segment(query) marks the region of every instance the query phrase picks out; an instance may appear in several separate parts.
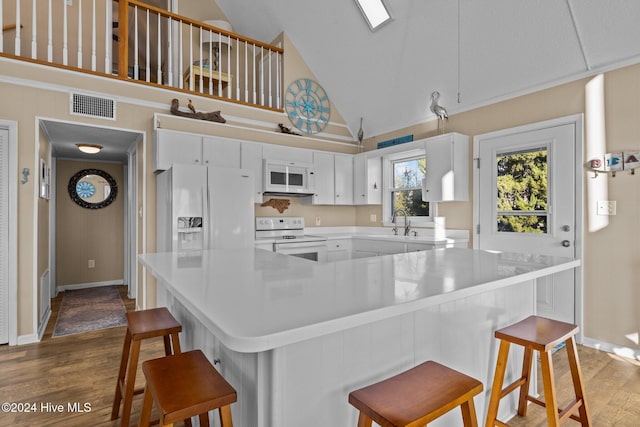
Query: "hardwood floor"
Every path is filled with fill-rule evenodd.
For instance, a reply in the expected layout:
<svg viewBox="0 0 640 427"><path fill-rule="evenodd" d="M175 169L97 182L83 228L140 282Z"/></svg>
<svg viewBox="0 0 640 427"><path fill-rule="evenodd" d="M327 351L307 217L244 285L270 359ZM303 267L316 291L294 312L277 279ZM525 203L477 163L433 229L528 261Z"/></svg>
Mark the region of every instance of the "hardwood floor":
<svg viewBox="0 0 640 427"><path fill-rule="evenodd" d="M51 336L62 297L62 293L52 302L52 315L41 343L18 346L0 346L0 401L35 405L35 411L26 413L0 412L0 427L9 426L119 426L119 420L111 421L110 416L116 379L125 331L125 327L120 327L55 338ZM640 362L584 347L579 346L579 356L586 385L587 397L594 427L640 427ZM570 376L564 350L560 350L553 356L560 405L572 399ZM515 417L509 423L514 427L546 426L544 409L535 405L529 405L527 417ZM143 342L141 360L163 356L162 340ZM134 398L132 417L132 423L137 423L142 401L140 396ZM126 298L126 286L118 287L128 310L134 310L134 301ZM68 405L77 403L81 409L85 403L90 405L90 412L69 411ZM481 412L483 408L477 407L479 422L484 425ZM137 376L139 386L144 382L140 370ZM63 411L54 412L58 405L62 405ZM579 425L574 421L570 420L565 425Z"/></svg>

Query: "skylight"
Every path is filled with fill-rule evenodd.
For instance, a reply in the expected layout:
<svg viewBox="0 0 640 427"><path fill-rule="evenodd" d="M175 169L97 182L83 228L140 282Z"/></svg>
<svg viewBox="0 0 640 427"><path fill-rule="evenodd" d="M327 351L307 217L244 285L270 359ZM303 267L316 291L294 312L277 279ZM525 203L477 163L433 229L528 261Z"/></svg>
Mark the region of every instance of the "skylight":
<svg viewBox="0 0 640 427"><path fill-rule="evenodd" d="M372 31L374 31L383 24L392 19L385 5L382 0L356 0L357 3Z"/></svg>

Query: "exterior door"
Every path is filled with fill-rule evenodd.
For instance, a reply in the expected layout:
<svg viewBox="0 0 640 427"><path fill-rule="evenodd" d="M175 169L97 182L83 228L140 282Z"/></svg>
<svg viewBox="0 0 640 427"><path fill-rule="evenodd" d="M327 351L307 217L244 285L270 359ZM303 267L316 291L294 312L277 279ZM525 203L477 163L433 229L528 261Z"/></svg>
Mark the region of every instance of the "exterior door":
<svg viewBox="0 0 640 427"><path fill-rule="evenodd" d="M476 137L474 149L478 160L476 195L476 247L480 249L535 253L545 255L576 258L580 256L580 251L576 249L576 241L580 234L576 227L579 222L576 215L576 197L578 193L576 183L576 157L581 141L581 123L563 121L548 122ZM576 304L577 276L575 270L571 270L537 280L537 311L539 315L573 323L577 322Z"/></svg>
<svg viewBox="0 0 640 427"><path fill-rule="evenodd" d="M8 292L9 292L9 219L9 130L0 128L0 344L7 344L9 336L9 308L8 304L9 298Z"/></svg>

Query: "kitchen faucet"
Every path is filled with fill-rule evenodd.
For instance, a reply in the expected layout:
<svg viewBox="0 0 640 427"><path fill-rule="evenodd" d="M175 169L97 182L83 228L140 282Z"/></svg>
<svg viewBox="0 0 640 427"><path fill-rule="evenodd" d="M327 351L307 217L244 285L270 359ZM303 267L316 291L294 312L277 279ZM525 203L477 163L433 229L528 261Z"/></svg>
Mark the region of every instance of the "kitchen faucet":
<svg viewBox="0 0 640 427"><path fill-rule="evenodd" d="M404 214L404 236L408 236L410 232L410 221L407 221L407 215L405 211L401 209L398 209L393 212L392 222L394 225L393 231L396 236L398 231L396 223L396 218L397 214L401 212L402 213Z"/></svg>

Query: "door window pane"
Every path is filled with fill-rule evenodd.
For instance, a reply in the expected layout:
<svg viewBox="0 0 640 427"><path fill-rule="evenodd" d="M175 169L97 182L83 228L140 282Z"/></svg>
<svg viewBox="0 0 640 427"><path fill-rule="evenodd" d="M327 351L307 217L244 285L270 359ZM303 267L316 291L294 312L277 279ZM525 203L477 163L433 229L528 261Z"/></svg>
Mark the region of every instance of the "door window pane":
<svg viewBox="0 0 640 427"><path fill-rule="evenodd" d="M539 234L548 232L547 214L548 192L548 154L546 148L536 148L530 150L498 154L496 159L497 171L497 217L496 222L498 232L505 232L534 233Z"/></svg>

